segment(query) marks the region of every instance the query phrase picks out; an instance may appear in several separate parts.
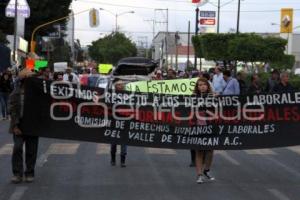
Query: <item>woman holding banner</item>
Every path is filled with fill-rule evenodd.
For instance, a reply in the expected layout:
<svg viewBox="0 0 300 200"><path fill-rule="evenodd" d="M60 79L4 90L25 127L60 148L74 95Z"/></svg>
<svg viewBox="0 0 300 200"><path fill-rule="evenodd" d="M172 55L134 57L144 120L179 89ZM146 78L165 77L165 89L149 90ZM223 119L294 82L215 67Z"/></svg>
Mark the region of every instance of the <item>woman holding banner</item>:
<svg viewBox="0 0 300 200"><path fill-rule="evenodd" d="M198 185L204 182L204 179L210 180L214 180L214 179L209 173L213 158L213 150L196 150L196 160L195 158L196 164L196 171L198 176L197 181ZM199 78L196 83L195 89L194 92L195 95L205 97L209 95L209 94L213 94L212 89L207 79L205 78ZM206 125L206 121L204 120L197 119L197 125ZM202 114L205 115L205 114L206 113Z"/></svg>

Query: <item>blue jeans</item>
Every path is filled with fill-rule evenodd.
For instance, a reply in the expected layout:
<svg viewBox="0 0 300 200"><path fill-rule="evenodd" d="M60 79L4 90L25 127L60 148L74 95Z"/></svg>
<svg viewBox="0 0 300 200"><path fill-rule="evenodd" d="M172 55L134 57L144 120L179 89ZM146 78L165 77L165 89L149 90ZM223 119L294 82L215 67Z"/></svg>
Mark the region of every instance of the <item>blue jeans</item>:
<svg viewBox="0 0 300 200"><path fill-rule="evenodd" d="M8 114L8 98L9 94L7 93L0 92L0 102L2 114L3 119L4 118L6 118Z"/></svg>

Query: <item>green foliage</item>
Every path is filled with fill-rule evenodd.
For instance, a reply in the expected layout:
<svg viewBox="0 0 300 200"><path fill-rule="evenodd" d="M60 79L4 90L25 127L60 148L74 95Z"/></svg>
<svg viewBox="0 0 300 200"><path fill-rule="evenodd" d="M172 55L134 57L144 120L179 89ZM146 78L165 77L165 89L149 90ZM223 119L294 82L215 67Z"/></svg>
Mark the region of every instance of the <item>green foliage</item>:
<svg viewBox="0 0 300 200"><path fill-rule="evenodd" d="M32 31L38 26L47 22L63 17L67 16L70 12L69 7L72 1L73 0L61 0L57 1L49 0L28 0L28 3L31 10L31 14L30 18L26 19L25 30L25 40L30 41ZM5 34L13 34L14 27L13 18L9 18L5 17L5 8L10 0L2 0L0 6L0 29L4 31ZM48 33L53 31L53 27L49 25L39 30L37 34L43 36L47 35ZM66 20L59 22L63 24L67 21Z"/></svg>
<svg viewBox="0 0 300 200"><path fill-rule="evenodd" d="M272 62L271 63L272 68L278 69L282 69L286 70L288 69L292 69L295 63L295 56L293 55L283 55L280 60L279 60Z"/></svg>
<svg viewBox="0 0 300 200"><path fill-rule="evenodd" d="M103 38L96 40L98 41L93 41L91 46L89 46L89 54L91 58L100 63L110 63L115 65L121 59L125 57L127 57L136 56L137 52L137 49L134 43L122 33L116 32L113 33Z"/></svg>
<svg viewBox="0 0 300 200"><path fill-rule="evenodd" d="M68 43L64 42L63 39L57 39L59 40L55 40L52 42L54 45L54 50L51 55L51 62L70 62L71 52L70 45L69 47Z"/></svg>
<svg viewBox="0 0 300 200"><path fill-rule="evenodd" d="M198 57L202 57L208 60L223 61L224 63L235 60L246 62L255 62L272 63L272 67L279 69L291 69L293 66L295 61L293 56L287 55L284 54L285 48L287 44L287 40L281 38L275 37L263 37L259 35L253 33L249 34L206 34L193 37L192 39L195 50Z"/></svg>
<svg viewBox="0 0 300 200"><path fill-rule="evenodd" d="M232 58L230 54L229 55L228 47L230 40L234 38L236 34L203 34L205 35L198 36L194 36L192 40L193 43L198 57L203 57L208 60L219 60L228 61L232 60Z"/></svg>
<svg viewBox="0 0 300 200"><path fill-rule="evenodd" d="M264 45L264 49L261 60L265 62L273 62L277 60L280 60L283 55L284 57L284 54L285 48L287 44L287 40L283 39L284 38L272 37L265 37L267 38L263 38Z"/></svg>
<svg viewBox="0 0 300 200"><path fill-rule="evenodd" d="M263 38L257 35L253 34L239 34L229 41L229 45L228 50L231 58L235 60L238 60L246 62L251 62L260 61L264 50L264 43Z"/></svg>

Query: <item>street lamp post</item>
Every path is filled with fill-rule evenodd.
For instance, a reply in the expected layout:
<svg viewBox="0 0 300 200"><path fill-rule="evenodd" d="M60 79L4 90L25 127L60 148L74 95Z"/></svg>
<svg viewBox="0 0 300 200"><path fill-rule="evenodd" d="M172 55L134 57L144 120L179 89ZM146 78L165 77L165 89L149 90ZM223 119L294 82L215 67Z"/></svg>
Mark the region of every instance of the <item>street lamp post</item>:
<svg viewBox="0 0 300 200"><path fill-rule="evenodd" d="M217 7L217 33L219 33L220 29L220 12L221 8L233 2L234 1L236 0L231 0L222 4L221 5L221 0L218 0L218 4L217 5L211 2L207 2L210 4L214 6L215 7Z"/></svg>
<svg viewBox="0 0 300 200"><path fill-rule="evenodd" d="M114 13L110 11L103 8L99 8L99 10L102 10L107 12L111 14L115 17L115 31L118 32L118 17L125 14L133 14L136 12L132 11L128 11L120 13Z"/></svg>
<svg viewBox="0 0 300 200"><path fill-rule="evenodd" d="M74 14L74 13L71 14L64 17L62 17L58 19L47 22L36 27L33 31L31 35L30 48L31 52L35 53L35 46L34 37L36 32L40 29L44 27L60 21L70 18L72 16L74 16L88 11L91 9L86 9L88 10L84 10L80 12Z"/></svg>

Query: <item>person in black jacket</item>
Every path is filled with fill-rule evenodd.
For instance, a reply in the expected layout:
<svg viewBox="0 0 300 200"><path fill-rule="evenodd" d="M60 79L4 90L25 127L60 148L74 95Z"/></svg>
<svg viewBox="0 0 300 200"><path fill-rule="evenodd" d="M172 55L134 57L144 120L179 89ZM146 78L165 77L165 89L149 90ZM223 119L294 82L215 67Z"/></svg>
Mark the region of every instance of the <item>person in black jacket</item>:
<svg viewBox="0 0 300 200"><path fill-rule="evenodd" d="M265 91L268 92L272 92L274 88L280 81L280 75L279 71L275 69L275 70L272 71L271 76L267 81Z"/></svg>
<svg viewBox="0 0 300 200"><path fill-rule="evenodd" d="M23 182L23 175L25 175L25 182L30 183L34 181L35 170L35 166L37 157L38 147L38 137L26 135L23 131L21 126L20 126L23 119L24 109L24 98L25 90L24 83L25 79L35 74L26 68L19 72L18 78L16 80L15 87L9 98L8 106L11 116L9 131L13 136L13 141L14 143L12 157L12 168L13 176L11 180L15 184ZM25 156L23 154L23 149L25 149ZM26 159L24 163L24 158ZM23 166L25 162L25 166Z"/></svg>
<svg viewBox="0 0 300 200"><path fill-rule="evenodd" d="M272 91L272 92L276 93L287 92L292 92L294 91L294 87L289 83L289 73L287 72L282 72L280 75L280 82L276 85L274 87Z"/></svg>
<svg viewBox="0 0 300 200"><path fill-rule="evenodd" d="M13 88L12 85L12 80L8 73L5 72L0 78L0 99L2 115L3 120L9 119L8 118L8 97L10 93L11 93Z"/></svg>
<svg viewBox="0 0 300 200"><path fill-rule="evenodd" d="M251 77L251 84L248 89L248 94L259 94L263 92L263 90L260 83L259 76L257 74L253 74Z"/></svg>
<svg viewBox="0 0 300 200"><path fill-rule="evenodd" d="M243 79L243 74L240 72L238 72L237 75L237 77L236 77L239 83L240 89L240 94L242 95L246 93L247 89L246 83Z"/></svg>

